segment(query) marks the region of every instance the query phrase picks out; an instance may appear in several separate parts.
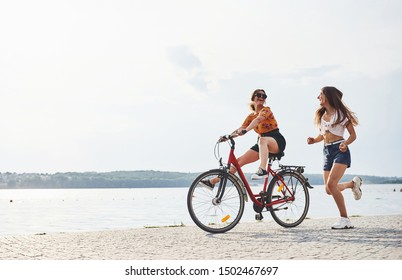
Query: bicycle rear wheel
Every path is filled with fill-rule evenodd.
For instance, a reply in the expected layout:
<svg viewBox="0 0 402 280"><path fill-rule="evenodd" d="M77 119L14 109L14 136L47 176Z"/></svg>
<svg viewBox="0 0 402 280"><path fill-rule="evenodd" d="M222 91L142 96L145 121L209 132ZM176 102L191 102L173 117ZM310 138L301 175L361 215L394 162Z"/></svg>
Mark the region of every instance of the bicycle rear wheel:
<svg viewBox="0 0 402 280"><path fill-rule="evenodd" d="M300 224L305 218L308 212L309 206L309 192L303 175L293 171L286 170L278 173L278 175L273 178L269 185L267 193L268 195L267 200L268 204L273 204L269 209L274 220L280 225L284 227L294 227ZM291 191L289 192L286 188L286 186ZM283 182L279 179L283 177ZM283 183L287 184L286 185L285 187Z"/></svg>
<svg viewBox="0 0 402 280"><path fill-rule="evenodd" d="M192 219L197 226L206 231L212 233L223 233L233 228L240 220L244 211L244 194L241 185L233 174L226 174L228 176L223 195L221 200L217 199L217 195L220 183L215 184L214 188L210 189L204 186L201 181L218 177L222 179L225 174L224 171L220 169L208 171L198 176L194 181L190 187L187 198L187 204L189 213Z"/></svg>

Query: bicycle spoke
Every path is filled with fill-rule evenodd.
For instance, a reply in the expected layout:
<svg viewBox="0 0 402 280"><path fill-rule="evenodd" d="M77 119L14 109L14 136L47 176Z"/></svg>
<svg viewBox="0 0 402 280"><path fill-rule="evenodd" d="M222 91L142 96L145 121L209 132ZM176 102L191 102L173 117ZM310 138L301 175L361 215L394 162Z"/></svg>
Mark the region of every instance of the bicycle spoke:
<svg viewBox="0 0 402 280"><path fill-rule="evenodd" d="M210 180L211 178L222 177L222 170L216 170L207 172L199 176L194 182L190 188L188 196L188 206L190 215L195 223L201 228L209 232L216 233L224 232L230 229L236 225L242 216L244 209L244 198L242 194L241 186L237 182L235 178L229 175L221 200L217 196L219 183L211 190L205 188L200 182L202 180Z"/></svg>
<svg viewBox="0 0 402 280"><path fill-rule="evenodd" d="M281 177L282 181L277 178L274 178L269 187L268 192L268 202L273 204L270 208L271 214L275 221L279 224L285 227L291 227L296 226L303 221L307 213L309 205L309 196L307 188L303 183L304 182L299 174L291 172L282 172ZM275 201L281 201L283 200L287 200L280 203L275 204Z"/></svg>

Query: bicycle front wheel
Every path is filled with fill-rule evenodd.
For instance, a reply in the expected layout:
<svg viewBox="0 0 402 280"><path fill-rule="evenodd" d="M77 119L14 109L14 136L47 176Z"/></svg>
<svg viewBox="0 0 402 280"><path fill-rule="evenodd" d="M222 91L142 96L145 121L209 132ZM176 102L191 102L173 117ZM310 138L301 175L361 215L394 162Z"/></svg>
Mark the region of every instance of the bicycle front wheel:
<svg viewBox="0 0 402 280"><path fill-rule="evenodd" d="M273 178L268 188L268 192L267 202L271 205L269 209L274 220L280 225L284 227L294 227L300 224L305 218L308 212L309 206L309 192L303 175L289 170L277 173L279 174Z"/></svg>
<svg viewBox="0 0 402 280"><path fill-rule="evenodd" d="M225 173L220 169L216 169L205 172L197 177L192 184L188 192L187 203L189 213L192 219L197 226L206 231L212 233L223 233L233 228L240 220L244 211L244 194L241 185L238 180L234 175ZM222 198L218 200L217 195L220 183L216 183L213 188L207 188L201 181L207 181L214 178L218 178L223 179L224 175L228 175Z"/></svg>

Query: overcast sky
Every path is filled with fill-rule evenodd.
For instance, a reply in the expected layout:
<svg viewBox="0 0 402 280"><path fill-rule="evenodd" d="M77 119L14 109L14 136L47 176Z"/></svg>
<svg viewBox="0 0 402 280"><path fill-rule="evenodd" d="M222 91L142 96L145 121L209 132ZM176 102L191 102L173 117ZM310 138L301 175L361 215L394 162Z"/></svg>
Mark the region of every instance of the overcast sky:
<svg viewBox="0 0 402 280"><path fill-rule="evenodd" d="M322 173L322 144L306 145L306 137L318 135L318 131L313 122L314 113L318 106L317 96L323 86L332 85L343 91L345 103L357 114L361 124L356 128L357 140L351 145L352 167L346 172L353 174L388 176L402 176L402 109L402 0L352 1L279 1L257 0L244 1L126 0L35 0L0 1L0 128L0 172L39 172L48 173L76 171L152 170L198 172L217 167L213 152L214 145L219 136L230 132L239 127L249 112L248 106L251 92L257 88L264 88L268 94L267 104L273 110L283 134L288 142L282 163L306 165L308 173ZM237 140L238 156L255 143L258 136L253 132ZM244 169L248 172L256 171L257 163Z"/></svg>

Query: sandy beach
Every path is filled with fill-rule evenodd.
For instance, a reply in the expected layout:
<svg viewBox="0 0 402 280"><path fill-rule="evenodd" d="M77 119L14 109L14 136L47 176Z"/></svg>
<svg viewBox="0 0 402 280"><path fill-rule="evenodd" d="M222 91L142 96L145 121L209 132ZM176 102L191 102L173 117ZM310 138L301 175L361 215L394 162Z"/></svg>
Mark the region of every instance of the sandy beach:
<svg viewBox="0 0 402 280"><path fill-rule="evenodd" d="M216 259L233 260L344 260L402 260L402 215L351 217L355 228L347 230L331 230L331 226L337 218L313 219L306 219L302 224L295 228L286 229L281 227L271 220L242 223L238 224L234 229L224 234L210 234L203 231L194 225L187 225L179 227L160 227L94 232L49 233L21 236L0 236L0 260L212 260Z"/></svg>

